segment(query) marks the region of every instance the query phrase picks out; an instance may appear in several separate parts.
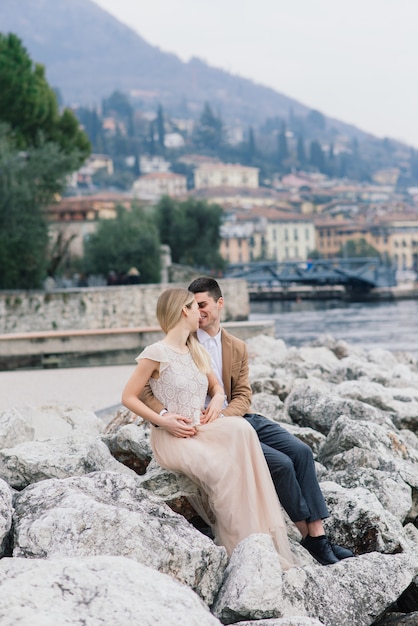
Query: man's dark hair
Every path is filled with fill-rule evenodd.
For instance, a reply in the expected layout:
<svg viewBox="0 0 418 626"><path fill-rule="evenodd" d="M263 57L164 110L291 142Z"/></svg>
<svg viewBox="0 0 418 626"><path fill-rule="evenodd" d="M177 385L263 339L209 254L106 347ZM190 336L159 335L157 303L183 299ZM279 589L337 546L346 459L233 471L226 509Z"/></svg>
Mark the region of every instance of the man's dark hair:
<svg viewBox="0 0 418 626"><path fill-rule="evenodd" d="M217 281L210 277L202 276L192 281L192 282L188 287L188 290L194 294L198 293L207 292L217 302L222 295L220 287Z"/></svg>

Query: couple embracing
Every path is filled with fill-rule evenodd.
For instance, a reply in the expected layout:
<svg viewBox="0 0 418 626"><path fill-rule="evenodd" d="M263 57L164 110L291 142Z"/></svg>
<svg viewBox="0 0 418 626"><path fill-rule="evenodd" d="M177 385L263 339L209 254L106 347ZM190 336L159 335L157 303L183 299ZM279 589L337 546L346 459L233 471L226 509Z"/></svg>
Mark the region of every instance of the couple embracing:
<svg viewBox="0 0 418 626"><path fill-rule="evenodd" d="M335 563L354 554L341 546L332 545L325 534L322 520L329 515L317 478L311 449L279 425L265 417L250 412L251 398L246 344L225 331L220 322L224 301L218 282L211 277L200 277L192 282L188 289L170 288L161 293L157 305L157 318L165 335L164 339L147 347L136 359L138 364L123 390L122 401L125 406L151 423L151 445L156 459L162 467L187 475L199 488L199 496L193 499L192 504L197 512L210 527L217 543L226 547L229 554L241 540L254 533L265 533L272 536L283 570L294 566L296 560L291 552L282 511L283 507L302 535L302 544L322 566Z"/></svg>

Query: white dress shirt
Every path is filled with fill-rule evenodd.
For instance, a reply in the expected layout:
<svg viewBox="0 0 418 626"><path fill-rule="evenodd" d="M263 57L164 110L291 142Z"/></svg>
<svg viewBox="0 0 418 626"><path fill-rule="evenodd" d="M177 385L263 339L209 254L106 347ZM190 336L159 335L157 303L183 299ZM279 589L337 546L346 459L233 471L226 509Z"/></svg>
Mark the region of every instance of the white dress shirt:
<svg viewBox="0 0 418 626"><path fill-rule="evenodd" d="M211 336L202 329L197 329L197 335L198 341L204 346L211 356L213 370L222 386L223 386L222 371L222 355L221 332L220 330L214 337ZM205 407L209 403L210 397L208 396L206 400ZM226 401L224 403L223 409L226 405Z"/></svg>

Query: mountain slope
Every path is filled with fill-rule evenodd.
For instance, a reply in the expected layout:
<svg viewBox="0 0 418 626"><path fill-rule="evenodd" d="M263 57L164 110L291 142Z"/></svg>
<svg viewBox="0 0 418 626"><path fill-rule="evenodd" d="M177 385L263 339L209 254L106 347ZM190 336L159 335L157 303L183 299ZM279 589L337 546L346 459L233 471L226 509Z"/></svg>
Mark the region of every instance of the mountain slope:
<svg viewBox="0 0 418 626"><path fill-rule="evenodd" d="M189 111L199 113L207 100L226 119L239 119L246 124L258 123L269 117L287 118L291 109L295 115L306 116L310 108L272 89L212 67L196 59L184 64L176 55L164 52L148 43L134 31L121 23L90 0L3 0L0 4L0 29L1 33L14 32L20 37L34 60L45 65L47 78L51 85L59 88L66 104L94 105L117 89L126 93L139 92L142 99L154 103L159 102L171 109L186 105ZM352 137L363 138L365 133L348 124L328 118L328 124Z"/></svg>

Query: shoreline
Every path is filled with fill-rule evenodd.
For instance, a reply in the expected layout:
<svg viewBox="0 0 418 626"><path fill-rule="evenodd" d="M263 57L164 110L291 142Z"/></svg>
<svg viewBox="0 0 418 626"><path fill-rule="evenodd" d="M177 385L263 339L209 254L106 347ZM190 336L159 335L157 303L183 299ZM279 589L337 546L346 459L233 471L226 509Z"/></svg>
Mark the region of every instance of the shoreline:
<svg viewBox="0 0 418 626"><path fill-rule="evenodd" d="M301 285L279 286L265 287L261 286L248 288L250 302L275 301L301 301L305 300L314 301L321 301L334 299L351 302L371 302L375 303L382 302L387 302L405 299L418 299L418 282L409 282L407 283L402 283L394 287L379 287L368 291L347 291L342 285L323 285L315 286Z"/></svg>

